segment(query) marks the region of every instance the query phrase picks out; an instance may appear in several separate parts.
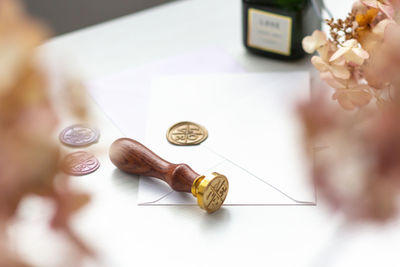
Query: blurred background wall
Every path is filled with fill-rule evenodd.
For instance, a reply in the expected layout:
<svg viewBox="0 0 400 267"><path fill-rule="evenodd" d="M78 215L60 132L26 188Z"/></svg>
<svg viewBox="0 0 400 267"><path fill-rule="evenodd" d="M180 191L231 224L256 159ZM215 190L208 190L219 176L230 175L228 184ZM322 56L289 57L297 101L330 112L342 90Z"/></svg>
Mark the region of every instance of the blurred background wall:
<svg viewBox="0 0 400 267"><path fill-rule="evenodd" d="M30 13L40 18L49 24L53 29L55 35L62 34L112 19L158 5L168 2L175 1L173 0L23 0Z"/></svg>

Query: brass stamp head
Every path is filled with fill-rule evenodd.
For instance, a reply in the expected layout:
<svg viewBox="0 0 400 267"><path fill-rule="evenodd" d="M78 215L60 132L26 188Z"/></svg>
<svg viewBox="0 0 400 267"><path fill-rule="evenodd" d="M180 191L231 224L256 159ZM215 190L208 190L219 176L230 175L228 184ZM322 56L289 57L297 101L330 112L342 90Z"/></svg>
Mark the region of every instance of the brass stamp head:
<svg viewBox="0 0 400 267"><path fill-rule="evenodd" d="M191 190L193 195L197 198L199 206L203 209L210 213L214 212L219 209L225 200L227 196L229 188L228 180L225 176L215 172L208 176L201 176L196 179L193 183Z"/></svg>
<svg viewBox="0 0 400 267"><path fill-rule="evenodd" d="M208 135L208 131L202 126L198 124L191 122L185 121L177 123L170 127L167 133L167 138L170 143L176 145L184 146L197 145L201 143L207 139Z"/></svg>

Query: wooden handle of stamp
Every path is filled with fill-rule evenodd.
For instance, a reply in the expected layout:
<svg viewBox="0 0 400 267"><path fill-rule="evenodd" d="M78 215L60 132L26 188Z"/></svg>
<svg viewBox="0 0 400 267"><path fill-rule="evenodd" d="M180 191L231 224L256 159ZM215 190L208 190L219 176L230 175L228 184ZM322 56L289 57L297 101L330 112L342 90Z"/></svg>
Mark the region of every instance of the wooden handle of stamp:
<svg viewBox="0 0 400 267"><path fill-rule="evenodd" d="M191 188L194 181L200 175L195 172L186 164L173 164L168 162L161 158L146 147L140 143L132 139L126 138L122 138L115 141L111 146L109 154L112 162L116 167L128 173L139 175L149 176L158 178L168 183L175 191L186 192L191 192Z"/></svg>

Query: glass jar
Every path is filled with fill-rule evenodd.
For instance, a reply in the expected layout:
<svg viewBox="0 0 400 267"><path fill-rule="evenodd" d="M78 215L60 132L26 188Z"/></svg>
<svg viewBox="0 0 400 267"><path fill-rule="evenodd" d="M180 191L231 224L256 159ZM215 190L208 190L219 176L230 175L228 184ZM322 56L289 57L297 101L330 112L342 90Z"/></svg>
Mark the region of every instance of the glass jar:
<svg viewBox="0 0 400 267"><path fill-rule="evenodd" d="M313 31L321 28L321 20L318 14L321 14L321 0L242 0L243 24L243 39L245 47L250 51L268 57L286 60L292 60L301 58L306 55L302 48L302 39L306 36L312 34Z"/></svg>

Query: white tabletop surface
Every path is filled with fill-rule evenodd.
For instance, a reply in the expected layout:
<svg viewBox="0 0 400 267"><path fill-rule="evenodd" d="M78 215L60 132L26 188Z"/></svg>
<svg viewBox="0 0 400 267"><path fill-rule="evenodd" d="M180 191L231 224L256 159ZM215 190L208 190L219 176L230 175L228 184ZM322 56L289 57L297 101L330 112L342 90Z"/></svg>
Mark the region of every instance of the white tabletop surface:
<svg viewBox="0 0 400 267"><path fill-rule="evenodd" d="M102 166L95 174L74 180L74 185L93 194L92 202L75 218L74 227L101 254L102 266L118 267L145 266L268 266L281 267L308 266L313 267L344 266L399 266L400 261L396 256L395 246L400 234L389 227L378 231L373 226L361 226L354 232L341 231L342 219L327 212L324 205L302 207L280 206L258 207L227 207L212 215L208 215L197 207L142 207L137 205L138 179L115 170L105 153L100 158ZM186 0L174 2L52 39L43 48L49 56L75 67L85 80L95 79L150 62L209 45L217 45L227 50L248 72L309 70L308 58L290 63L263 58L248 53L242 46L241 33L241 6L239 0ZM102 113L100 107L93 106L102 135L101 143L92 149L106 150L113 140L122 135ZM40 232L24 235L25 243L21 249L33 244L35 249L25 252L28 257L43 256L35 260L43 266L51 266L51 255L44 255L39 248L45 248L47 242L40 239ZM331 0L326 2L335 15L343 16L352 4L347 0Z"/></svg>

